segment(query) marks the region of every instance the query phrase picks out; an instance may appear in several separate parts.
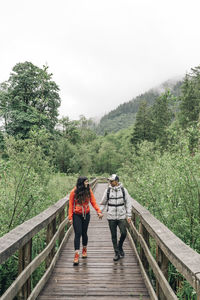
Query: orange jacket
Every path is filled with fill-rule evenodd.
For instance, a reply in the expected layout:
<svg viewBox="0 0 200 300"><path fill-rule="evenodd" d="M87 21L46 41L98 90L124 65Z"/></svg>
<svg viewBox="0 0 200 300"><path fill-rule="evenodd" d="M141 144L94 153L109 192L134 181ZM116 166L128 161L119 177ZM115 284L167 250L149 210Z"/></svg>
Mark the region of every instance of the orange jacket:
<svg viewBox="0 0 200 300"><path fill-rule="evenodd" d="M89 205L90 201L92 205L97 212L97 213L101 213L101 211L99 207L96 202L96 200L93 193L91 189L90 190L91 198L86 198L86 201L82 204L84 205L79 204L77 200L73 199L75 198L75 191L76 187L70 192L69 201L68 218L70 220L72 220L73 214L73 213L80 214L85 214L89 213L90 209Z"/></svg>

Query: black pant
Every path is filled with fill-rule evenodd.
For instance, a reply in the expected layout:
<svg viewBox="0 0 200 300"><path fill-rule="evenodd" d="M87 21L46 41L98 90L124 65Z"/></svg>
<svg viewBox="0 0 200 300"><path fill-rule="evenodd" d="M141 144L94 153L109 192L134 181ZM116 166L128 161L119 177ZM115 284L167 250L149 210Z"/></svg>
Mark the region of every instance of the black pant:
<svg viewBox="0 0 200 300"><path fill-rule="evenodd" d="M109 228L110 228L111 235L114 251L117 252L120 250L118 249L122 249L123 243L125 239L127 234L126 225L126 220L124 219L120 219L122 220L108 220L109 224ZM119 227L121 235L120 237L119 244L117 244L117 226Z"/></svg>
<svg viewBox="0 0 200 300"><path fill-rule="evenodd" d="M73 226L75 234L74 242L74 246L75 250L79 250L80 248L80 239L82 235L82 244L83 246L87 246L88 240L87 232L90 219L90 213L88 213L87 215L86 213L86 218L84 219L85 218L81 215L77 214L73 214Z"/></svg>

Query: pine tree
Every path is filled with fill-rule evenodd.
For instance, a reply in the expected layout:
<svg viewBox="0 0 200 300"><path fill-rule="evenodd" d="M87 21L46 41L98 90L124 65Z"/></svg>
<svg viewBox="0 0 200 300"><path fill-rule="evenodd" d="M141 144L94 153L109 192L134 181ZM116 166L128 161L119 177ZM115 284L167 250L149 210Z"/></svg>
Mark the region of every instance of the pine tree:
<svg viewBox="0 0 200 300"><path fill-rule="evenodd" d="M140 105L136 116L136 120L134 128L131 139L131 143L135 145L137 147L138 144L143 141L146 140L150 141L152 138L151 133L152 123L151 119L150 112L149 108L147 106L147 102L146 101L142 101Z"/></svg>
<svg viewBox="0 0 200 300"><path fill-rule="evenodd" d="M186 128L197 123L199 118L200 110L200 66L199 66L192 69L190 74L186 74L182 87L182 93L179 100L180 100L180 110L179 117L180 123L184 129L185 128Z"/></svg>

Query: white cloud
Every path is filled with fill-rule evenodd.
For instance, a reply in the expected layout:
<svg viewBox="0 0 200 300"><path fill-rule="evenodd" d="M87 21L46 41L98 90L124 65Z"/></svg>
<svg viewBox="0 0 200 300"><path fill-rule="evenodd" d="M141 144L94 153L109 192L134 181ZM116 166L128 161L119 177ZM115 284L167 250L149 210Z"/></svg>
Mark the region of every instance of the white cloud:
<svg viewBox="0 0 200 300"><path fill-rule="evenodd" d="M200 2L195 0L186 1L176 0L87 0L17 0L8 0L0 3L0 34L1 38L0 57L0 82L8 79L11 69L16 63L28 60L40 67L46 63L50 66L50 71L54 74L53 78L60 87L61 91L62 104L60 110L60 114L74 119L83 114L87 117L98 116L115 108L121 103L128 101L139 94L168 79L179 75L183 75L193 67L200 64L199 14L200 8Z"/></svg>

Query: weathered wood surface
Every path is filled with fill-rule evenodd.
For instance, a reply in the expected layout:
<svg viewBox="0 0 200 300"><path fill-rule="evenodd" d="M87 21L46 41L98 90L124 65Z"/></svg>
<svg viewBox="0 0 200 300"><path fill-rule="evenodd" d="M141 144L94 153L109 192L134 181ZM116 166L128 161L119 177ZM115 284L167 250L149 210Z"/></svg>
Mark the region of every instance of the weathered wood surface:
<svg viewBox="0 0 200 300"><path fill-rule="evenodd" d="M198 253L188 246L181 240L163 224L152 215L151 215L149 211L139 204L137 201L133 200L133 209L134 213L140 217L140 220L146 229L156 242L159 247L163 252L168 259L186 279L197 292L200 293L200 256Z"/></svg>
<svg viewBox="0 0 200 300"><path fill-rule="evenodd" d="M38 215L18 226L2 237L0 239L0 264L4 262L7 259L19 249L22 247L33 237L42 229L48 225L55 217L60 211L62 211L66 204L68 198L66 197L65 197Z"/></svg>
<svg viewBox="0 0 200 300"><path fill-rule="evenodd" d="M73 266L74 247L73 244L74 235L72 235L64 247L59 259L56 264L52 275L46 285L37 299L39 300L72 299L127 299L149 300L150 298L146 287L143 280L137 259L129 243L127 238L124 243L125 257L117 262L113 262L113 250L110 233L105 212L103 220L98 220L96 213L92 207L91 209L91 219L88 232L89 239L88 246L88 258L84 259L80 258L79 266ZM107 184L98 184L95 191L95 196L98 202L101 200L102 194Z"/></svg>

